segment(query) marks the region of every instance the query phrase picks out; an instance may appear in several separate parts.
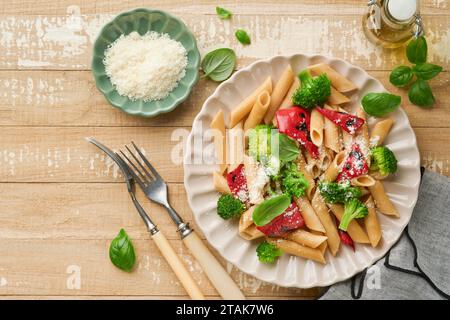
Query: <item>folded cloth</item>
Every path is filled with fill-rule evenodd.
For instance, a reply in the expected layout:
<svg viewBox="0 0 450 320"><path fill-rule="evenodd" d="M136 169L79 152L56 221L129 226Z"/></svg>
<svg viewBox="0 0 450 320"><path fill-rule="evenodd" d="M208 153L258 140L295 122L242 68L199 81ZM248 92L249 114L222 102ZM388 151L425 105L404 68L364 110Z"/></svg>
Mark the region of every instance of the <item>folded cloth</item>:
<svg viewBox="0 0 450 320"><path fill-rule="evenodd" d="M418 200L413 212L411 220L400 239L388 253L388 254L373 265L349 280L333 285L319 299L364 299L370 300L383 299L406 299L410 300L429 299L450 299L450 178L425 170L421 183Z"/></svg>

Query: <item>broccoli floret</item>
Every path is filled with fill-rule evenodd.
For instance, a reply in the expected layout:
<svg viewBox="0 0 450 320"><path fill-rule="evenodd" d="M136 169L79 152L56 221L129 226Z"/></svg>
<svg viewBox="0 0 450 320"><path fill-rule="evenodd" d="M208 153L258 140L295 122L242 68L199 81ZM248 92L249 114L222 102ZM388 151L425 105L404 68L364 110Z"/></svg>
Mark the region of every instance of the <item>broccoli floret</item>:
<svg viewBox="0 0 450 320"><path fill-rule="evenodd" d="M371 160L371 164L370 169L374 171L379 171L382 175L386 175L394 173L397 171L397 160L394 154L391 150L384 146L379 146L370 149Z"/></svg>
<svg viewBox="0 0 450 320"><path fill-rule="evenodd" d="M344 183L328 182L319 182L319 190L326 203L344 203L348 201L353 198L359 198L361 195L361 190L357 187L351 187L348 181Z"/></svg>
<svg viewBox="0 0 450 320"><path fill-rule="evenodd" d="M286 193L292 196L299 197L304 196L305 192L309 185L303 174L299 171L295 163L290 162L285 165L282 170L281 177L282 184L284 188Z"/></svg>
<svg viewBox="0 0 450 320"><path fill-rule="evenodd" d="M368 215L368 210L367 208L362 202L355 198L354 198L345 203L345 205L344 214L340 220L339 229L344 230L342 231L347 231L348 226L351 221L356 218L363 218Z"/></svg>
<svg viewBox="0 0 450 320"><path fill-rule="evenodd" d="M323 105L331 94L331 83L326 74L322 74L315 78L312 77L308 70L304 69L299 75L299 79L301 80L301 86L293 93L292 100L293 104L309 109L313 108L319 105Z"/></svg>
<svg viewBox="0 0 450 320"><path fill-rule="evenodd" d="M256 250L259 261L266 263L274 263L278 257L282 255L283 251L278 248L273 244L267 242L267 241L263 241L265 242L260 243L257 248Z"/></svg>
<svg viewBox="0 0 450 320"><path fill-rule="evenodd" d="M227 220L234 217L240 216L245 209L245 205L241 201L230 194L224 194L218 199L217 206L217 212L219 216L226 220Z"/></svg>

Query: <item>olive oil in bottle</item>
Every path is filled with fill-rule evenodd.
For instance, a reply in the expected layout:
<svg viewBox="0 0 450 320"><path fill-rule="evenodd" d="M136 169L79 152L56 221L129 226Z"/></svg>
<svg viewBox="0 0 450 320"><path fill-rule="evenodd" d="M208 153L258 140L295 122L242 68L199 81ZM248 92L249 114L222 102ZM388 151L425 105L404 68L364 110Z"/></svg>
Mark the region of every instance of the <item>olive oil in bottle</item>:
<svg viewBox="0 0 450 320"><path fill-rule="evenodd" d="M362 25L366 37L374 44L387 48L396 48L401 46L414 36L420 36L423 32L422 23L419 12L419 0L368 0L368 12L363 17Z"/></svg>

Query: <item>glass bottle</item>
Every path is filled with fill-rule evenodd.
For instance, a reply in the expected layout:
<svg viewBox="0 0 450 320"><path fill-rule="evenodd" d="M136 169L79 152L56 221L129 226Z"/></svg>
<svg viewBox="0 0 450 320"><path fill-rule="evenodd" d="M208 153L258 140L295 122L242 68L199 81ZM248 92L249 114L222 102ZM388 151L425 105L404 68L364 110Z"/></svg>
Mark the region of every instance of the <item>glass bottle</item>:
<svg viewBox="0 0 450 320"><path fill-rule="evenodd" d="M419 0L368 0L368 12L364 14L362 24L365 35L374 44L387 48L396 48L401 46L414 36L420 36L423 32L423 28L419 10Z"/></svg>

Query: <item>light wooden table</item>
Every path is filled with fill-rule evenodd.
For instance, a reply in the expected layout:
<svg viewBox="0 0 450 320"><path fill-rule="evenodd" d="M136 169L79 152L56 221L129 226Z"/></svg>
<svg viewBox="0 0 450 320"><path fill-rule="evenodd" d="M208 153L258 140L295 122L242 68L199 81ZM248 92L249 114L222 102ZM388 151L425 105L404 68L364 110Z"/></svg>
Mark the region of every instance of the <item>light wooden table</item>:
<svg viewBox="0 0 450 320"><path fill-rule="evenodd" d="M175 127L189 130L194 117L217 84L201 79L189 100L171 113L151 119L131 117L111 107L96 89L90 70L92 43L100 27L121 11L143 6L166 10L180 17L195 34L202 54L216 47L227 46L234 48L238 54L240 67L260 58L293 53L324 54L345 59L365 69L394 93L402 95L404 107L416 132L423 162L427 168L449 175L450 147L450 116L449 73L445 72L431 82L438 102L433 110L426 110L410 105L404 92L392 87L387 80L391 67L405 62L403 50L387 51L375 48L367 42L361 30L361 15L365 9L365 1L336 0L276 1L261 0L221 2L235 14L230 22L216 18L214 1L160 0L153 1L21 0L0 0L0 298L152 298L187 298L186 294L156 249L131 203L116 168L103 154L83 140L84 136L94 136L116 149L133 140L142 145L169 184L171 201L176 209L192 224L192 214L188 207L184 190L182 166L168 161L172 147L178 142L170 139ZM450 3L442 0L422 0L422 11L429 42L430 60L449 69L450 35ZM265 283L246 275L224 262L229 271L249 298L313 298L321 291L317 288L305 290L284 288ZM108 256L108 244L122 226L127 230L137 248L138 266L132 274L122 272L111 265ZM145 201L145 206L170 239L209 298L218 297L198 265L181 245L173 226L160 208ZM249 30L253 44L244 48L235 41L233 30L238 26Z"/></svg>

